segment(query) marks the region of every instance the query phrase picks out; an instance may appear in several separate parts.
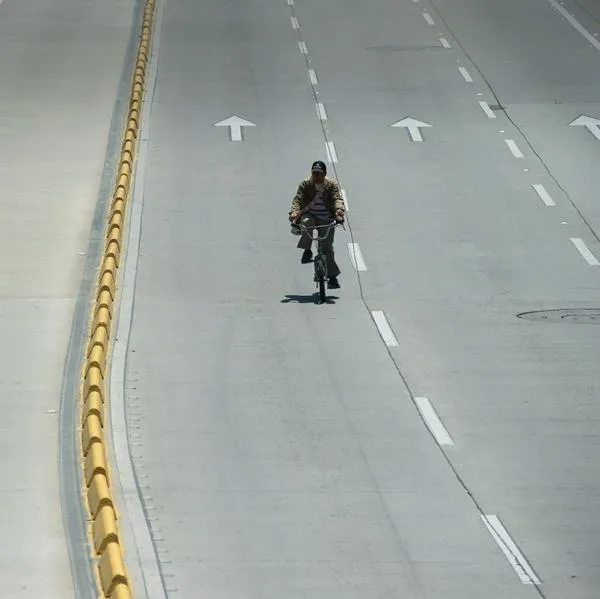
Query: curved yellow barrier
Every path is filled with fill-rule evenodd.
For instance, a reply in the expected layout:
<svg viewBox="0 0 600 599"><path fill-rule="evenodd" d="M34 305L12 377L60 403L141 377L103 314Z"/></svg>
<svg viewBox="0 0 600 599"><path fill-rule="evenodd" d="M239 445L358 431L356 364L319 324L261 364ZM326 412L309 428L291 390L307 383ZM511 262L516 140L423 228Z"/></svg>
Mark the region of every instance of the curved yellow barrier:
<svg viewBox="0 0 600 599"><path fill-rule="evenodd" d="M133 595L125 563L118 522L111 486L111 481L106 449L105 416L107 392L105 381L109 355L109 347L123 240L126 211L135 159L148 61L155 5L155 0L146 0L129 100L129 106L107 226L105 245L99 268L95 298L90 319L91 324L82 372L83 382L81 393L81 460L83 479L86 486L84 496L89 518L91 544L95 574L101 596L116 599L131 599Z"/></svg>

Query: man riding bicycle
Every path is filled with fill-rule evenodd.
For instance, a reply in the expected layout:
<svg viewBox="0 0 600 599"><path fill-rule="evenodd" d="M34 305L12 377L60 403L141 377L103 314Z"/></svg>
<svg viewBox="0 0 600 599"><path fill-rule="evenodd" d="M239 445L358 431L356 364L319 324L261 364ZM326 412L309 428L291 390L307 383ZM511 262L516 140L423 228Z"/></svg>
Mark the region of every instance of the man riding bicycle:
<svg viewBox="0 0 600 599"><path fill-rule="evenodd" d="M335 220L343 223L345 213L344 204L338 184L331 178L326 177L327 169L324 161L315 161L311 168L311 176L300 183L292 201L289 219L293 224L299 222L307 228L298 241L297 247L304 250L301 259L302 264L309 263L313 256L311 248L313 227L328 224ZM339 268L335 261L333 245L335 227L332 227L323 242L323 252L327 260L328 288L335 289L340 287L337 277L341 274Z"/></svg>

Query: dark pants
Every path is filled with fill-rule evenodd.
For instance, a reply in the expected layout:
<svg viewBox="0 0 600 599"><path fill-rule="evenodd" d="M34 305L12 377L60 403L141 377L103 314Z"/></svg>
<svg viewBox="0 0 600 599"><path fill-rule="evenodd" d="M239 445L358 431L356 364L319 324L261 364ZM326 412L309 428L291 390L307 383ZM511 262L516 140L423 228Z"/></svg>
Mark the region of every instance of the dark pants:
<svg viewBox="0 0 600 599"><path fill-rule="evenodd" d="M332 221L319 219L309 214L305 214L300 218L300 223L307 227L307 232L303 232L298 241L297 247L304 250L311 249L313 229L314 225L326 225ZM335 229L333 226L329 231L328 235L322 241L323 252L327 261L327 271L329 277L336 277L340 274L340 270L335 260L333 244ZM323 235L325 229L317 229L318 235Z"/></svg>

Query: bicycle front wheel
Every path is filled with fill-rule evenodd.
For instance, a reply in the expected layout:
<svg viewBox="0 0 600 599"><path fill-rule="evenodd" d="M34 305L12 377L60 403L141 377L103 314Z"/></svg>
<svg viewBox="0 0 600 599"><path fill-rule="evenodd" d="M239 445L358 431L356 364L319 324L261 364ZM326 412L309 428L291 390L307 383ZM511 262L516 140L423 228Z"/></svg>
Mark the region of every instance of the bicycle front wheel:
<svg viewBox="0 0 600 599"><path fill-rule="evenodd" d="M314 262L315 272L315 281L317 284L319 296L319 303L324 303L326 299L325 283L326 277L326 265L324 260L321 255L317 255Z"/></svg>

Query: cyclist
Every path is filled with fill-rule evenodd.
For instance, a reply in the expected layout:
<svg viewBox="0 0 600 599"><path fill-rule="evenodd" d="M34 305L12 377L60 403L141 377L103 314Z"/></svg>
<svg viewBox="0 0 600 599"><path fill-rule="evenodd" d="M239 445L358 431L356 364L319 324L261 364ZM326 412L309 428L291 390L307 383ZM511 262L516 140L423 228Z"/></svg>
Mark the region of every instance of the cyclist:
<svg viewBox="0 0 600 599"><path fill-rule="evenodd" d="M301 261L303 264L311 261L313 256L311 248L312 242L312 233L314 225L324 225L336 220L343 223L345 211L344 204L339 187L336 181L326 176L327 168L323 161L317 160L312 164L310 177L301 182L292 201L289 219L293 224L299 222L307 227L307 233L301 235L297 247L303 250ZM333 226L327 236L323 241L323 251L327 260L328 288L335 289L340 287L337 277L339 276L340 270L335 260L333 245L335 228Z"/></svg>

